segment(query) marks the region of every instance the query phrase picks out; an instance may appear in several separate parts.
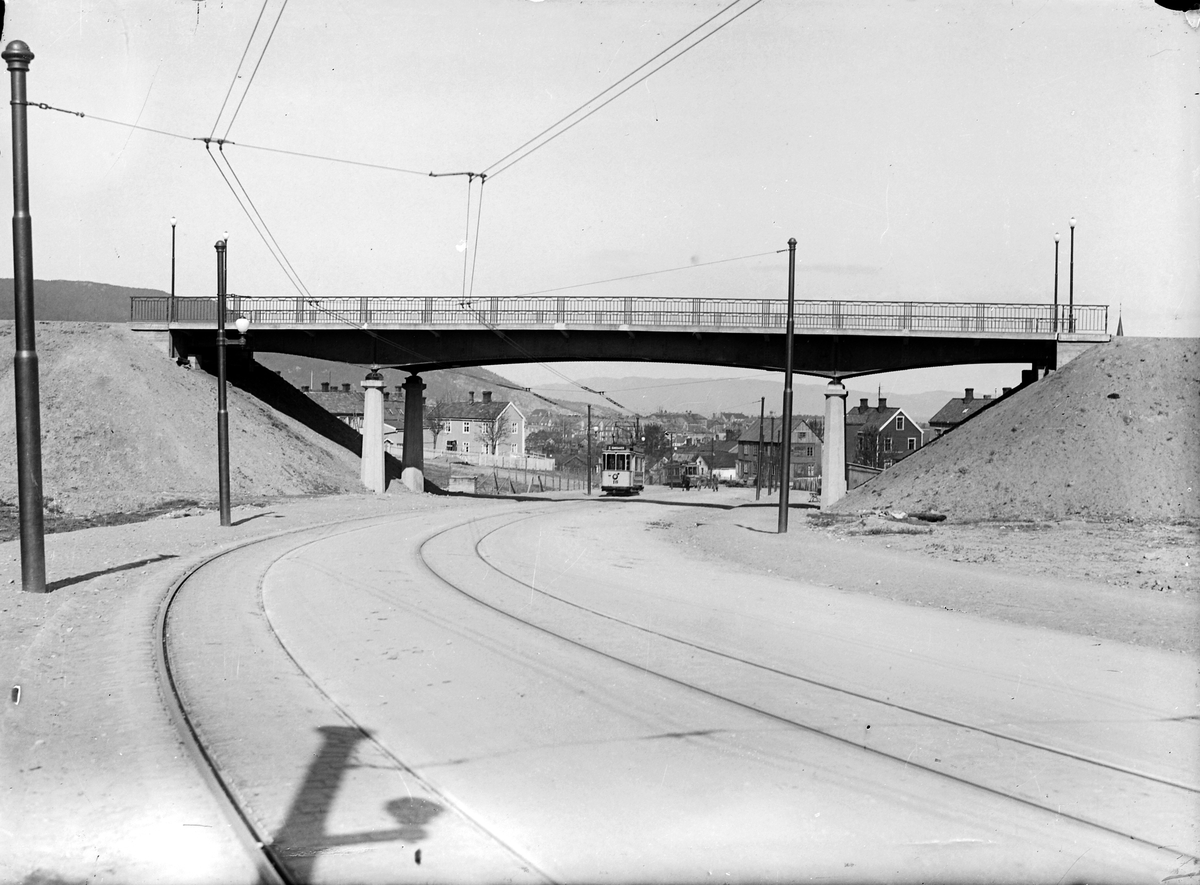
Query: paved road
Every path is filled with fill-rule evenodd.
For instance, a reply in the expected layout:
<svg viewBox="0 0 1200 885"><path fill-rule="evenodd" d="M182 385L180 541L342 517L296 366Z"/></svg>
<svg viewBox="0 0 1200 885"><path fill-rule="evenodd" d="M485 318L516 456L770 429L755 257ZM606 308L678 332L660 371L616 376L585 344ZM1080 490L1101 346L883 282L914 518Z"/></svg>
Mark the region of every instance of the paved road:
<svg viewBox="0 0 1200 885"><path fill-rule="evenodd" d="M1197 871L1197 722L1178 703L1193 694L1194 668L1186 658L1041 630L1027 629L739 572L689 557L662 541L653 523L682 511L595 500L538 504L482 504L277 541L226 561L182 596L173 634L186 697L203 725L201 733L289 864L312 881L475 881L788 880L1152 881ZM227 617L198 626L214 604L228 607Z"/></svg>

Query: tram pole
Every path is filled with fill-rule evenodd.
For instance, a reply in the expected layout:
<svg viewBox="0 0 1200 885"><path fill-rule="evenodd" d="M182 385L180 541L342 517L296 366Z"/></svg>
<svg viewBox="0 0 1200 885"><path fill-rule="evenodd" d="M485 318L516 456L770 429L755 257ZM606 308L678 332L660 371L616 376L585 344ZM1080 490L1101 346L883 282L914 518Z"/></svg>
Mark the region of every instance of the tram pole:
<svg viewBox="0 0 1200 885"><path fill-rule="evenodd" d="M15 332L14 369L20 546L21 554L22 588L25 592L46 593L39 382L36 350L32 252L32 226L29 208L26 93L26 74L34 55L22 40L11 41L1 55L10 71L13 162L13 236Z"/></svg>
<svg viewBox="0 0 1200 885"><path fill-rule="evenodd" d="M794 327L795 250L797 243L795 237L788 240L789 254L789 268L787 314L785 380L783 398L783 417L780 488L778 523L778 533L786 533L788 528L788 515L790 484L790 440L792 428L793 394L793 349Z"/></svg>
<svg viewBox="0 0 1200 885"><path fill-rule="evenodd" d="M218 482L220 525L225 528L231 525L230 480L227 398L226 387L226 347L225 324L226 296L226 239L216 241L215 247L217 256L217 322L216 341L218 376Z"/></svg>
<svg viewBox="0 0 1200 885"><path fill-rule="evenodd" d="M589 403L587 409L586 448L586 485L587 495L590 496L592 489L592 454L591 437L592 429L591 406Z"/></svg>
<svg viewBox="0 0 1200 885"><path fill-rule="evenodd" d="M764 433L765 407L765 397L760 397L760 419L758 425L758 442L756 471L755 496L756 501L760 500L762 482Z"/></svg>

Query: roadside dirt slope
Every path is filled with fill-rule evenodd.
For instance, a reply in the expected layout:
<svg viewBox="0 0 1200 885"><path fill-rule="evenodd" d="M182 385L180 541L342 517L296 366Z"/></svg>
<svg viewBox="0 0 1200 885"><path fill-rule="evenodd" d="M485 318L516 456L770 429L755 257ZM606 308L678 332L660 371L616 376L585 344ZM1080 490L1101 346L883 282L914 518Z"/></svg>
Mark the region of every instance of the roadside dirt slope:
<svg viewBox="0 0 1200 885"><path fill-rule="evenodd" d="M146 336L117 323L37 323L44 491L48 509L82 515L127 512L178 500L212 503L217 497L216 380L205 372L178 367ZM232 498L235 503L289 496L361 491L358 457L232 386L228 387ZM17 501L13 323L0 323L0 502Z"/></svg>
<svg viewBox="0 0 1200 885"><path fill-rule="evenodd" d="M1056 372L1009 397L847 495L835 508L843 512L877 509L942 512L954 521L1072 519L1107 521L1167 522L1200 519L1200 339L1120 338L1088 350Z"/></svg>

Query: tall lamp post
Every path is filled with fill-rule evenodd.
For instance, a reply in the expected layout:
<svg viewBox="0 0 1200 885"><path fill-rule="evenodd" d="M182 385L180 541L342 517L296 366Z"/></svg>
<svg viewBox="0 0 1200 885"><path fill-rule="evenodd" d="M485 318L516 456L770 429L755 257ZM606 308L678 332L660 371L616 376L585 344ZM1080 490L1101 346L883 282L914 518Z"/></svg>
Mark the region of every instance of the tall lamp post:
<svg viewBox="0 0 1200 885"><path fill-rule="evenodd" d="M1073 263L1074 241L1074 232L1076 224L1076 219L1072 216L1069 221L1070 231L1070 262L1069 285L1069 305L1068 332L1074 335L1075 329L1075 320L1073 310Z"/></svg>
<svg viewBox="0 0 1200 885"><path fill-rule="evenodd" d="M1054 235L1055 251L1054 292L1053 331L1057 335L1059 327L1058 290L1059 266L1059 249L1060 235L1057 231Z"/></svg>
<svg viewBox="0 0 1200 885"><path fill-rule="evenodd" d="M176 319L175 302L175 278L176 256L176 226L177 220L174 216L170 218L171 234L171 264L170 293L168 315L168 322L172 322Z"/></svg>
<svg viewBox="0 0 1200 885"><path fill-rule="evenodd" d="M226 297L226 238L215 243L217 258L217 320L216 341L218 372L218 470L220 523L224 528L231 525L230 483L227 397L226 392L226 340L225 331Z"/></svg>
<svg viewBox="0 0 1200 885"><path fill-rule="evenodd" d="M13 360L15 392L16 434L22 589L27 592L46 593L38 359L36 352L32 254L32 228L29 204L26 98L26 74L34 55L23 41L13 40L0 55L6 62L10 73L13 163L13 232L15 348Z"/></svg>
<svg viewBox="0 0 1200 885"><path fill-rule="evenodd" d="M783 417L780 492L778 522L778 533L787 533L790 484L790 438L792 427L793 395L793 358L794 312L795 252L797 242L795 238L790 238L788 242L789 252L789 268L786 337L785 383L783 397Z"/></svg>

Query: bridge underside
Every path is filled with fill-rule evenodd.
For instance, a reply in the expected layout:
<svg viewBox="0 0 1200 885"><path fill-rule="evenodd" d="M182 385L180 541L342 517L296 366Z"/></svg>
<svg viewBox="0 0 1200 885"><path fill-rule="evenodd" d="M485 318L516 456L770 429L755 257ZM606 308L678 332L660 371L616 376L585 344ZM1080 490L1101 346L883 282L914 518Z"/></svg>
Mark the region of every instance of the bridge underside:
<svg viewBox="0 0 1200 885"><path fill-rule="evenodd" d="M690 364L783 371L786 359L786 335L776 332L615 331L611 329L447 330L313 328L298 329L252 328L247 344L252 351L291 354L347 363L387 365L416 373L450 368L536 362L604 361ZM827 377L847 377L908 369L966 364L1019 363L1038 369L1056 369L1060 344L1051 337L1031 338L988 336L806 333L794 335L793 368L798 373ZM171 333L177 350L184 355L208 356L215 346L215 331L210 328L181 328L176 324Z"/></svg>

